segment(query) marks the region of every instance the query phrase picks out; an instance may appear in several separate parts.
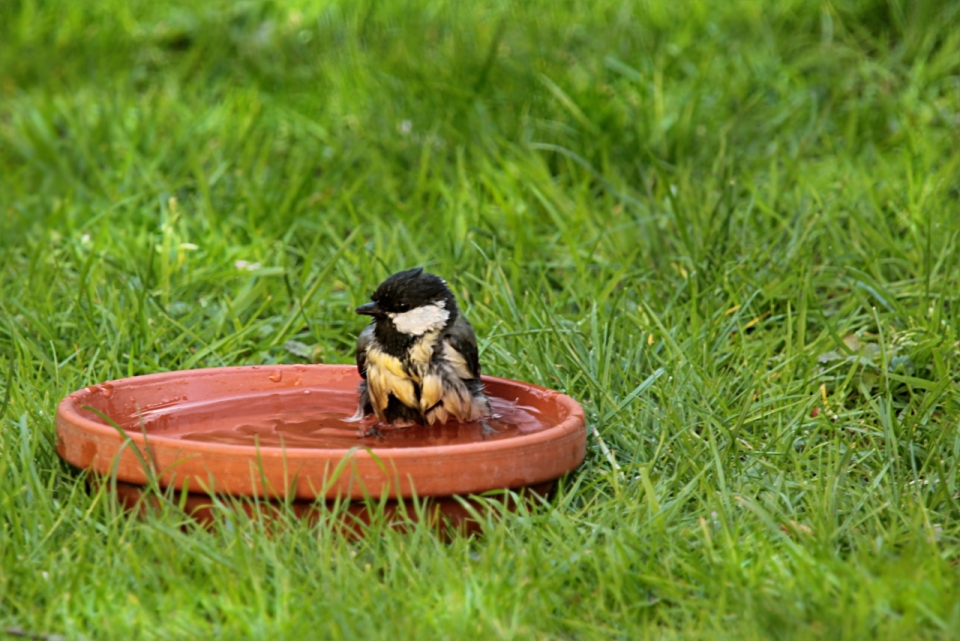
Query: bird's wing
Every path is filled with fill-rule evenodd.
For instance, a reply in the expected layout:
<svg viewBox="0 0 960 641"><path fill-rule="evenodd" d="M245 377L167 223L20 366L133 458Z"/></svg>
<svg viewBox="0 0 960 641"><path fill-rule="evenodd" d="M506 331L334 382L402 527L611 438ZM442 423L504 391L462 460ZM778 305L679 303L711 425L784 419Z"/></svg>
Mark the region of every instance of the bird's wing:
<svg viewBox="0 0 960 641"><path fill-rule="evenodd" d="M459 315L451 327L447 330L444 338L447 344L447 349L452 349L454 353L446 352L450 361L463 361L454 365L462 365L459 369L461 378L468 379L475 379L480 377L480 366L478 350L475 334L471 325L463 316Z"/></svg>
<svg viewBox="0 0 960 641"><path fill-rule="evenodd" d="M356 360L358 371L361 377L365 379L367 378L366 368L367 352L368 347L374 339L374 324L370 323L359 335L356 348Z"/></svg>

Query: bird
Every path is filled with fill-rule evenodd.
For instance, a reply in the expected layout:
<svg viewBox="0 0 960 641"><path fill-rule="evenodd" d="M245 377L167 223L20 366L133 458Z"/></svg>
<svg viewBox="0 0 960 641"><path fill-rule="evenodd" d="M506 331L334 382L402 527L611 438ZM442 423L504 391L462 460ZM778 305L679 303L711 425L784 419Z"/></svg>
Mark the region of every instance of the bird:
<svg viewBox="0 0 960 641"><path fill-rule="evenodd" d="M491 406L483 388L476 336L471 325L459 309L454 294L442 278L418 267L393 274L381 283L371 295L371 301L357 308L355 313L372 317L370 324L359 334L356 349L356 364L362 380L358 388L359 400L356 414L349 420L360 421L374 414L379 423L401 428L423 425L441 424L452 418L460 422L480 421L491 416ZM375 426L361 435L381 435Z"/></svg>

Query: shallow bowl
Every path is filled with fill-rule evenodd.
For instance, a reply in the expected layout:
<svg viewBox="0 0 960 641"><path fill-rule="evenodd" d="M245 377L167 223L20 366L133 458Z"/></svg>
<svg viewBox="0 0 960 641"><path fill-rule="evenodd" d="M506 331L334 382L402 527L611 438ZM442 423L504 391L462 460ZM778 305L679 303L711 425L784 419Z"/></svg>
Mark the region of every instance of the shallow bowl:
<svg viewBox="0 0 960 641"><path fill-rule="evenodd" d="M64 398L57 409L57 449L61 457L76 467L134 486L145 486L152 475L160 485L203 495L217 494L292 500L435 497L465 496L500 489L541 488L580 465L585 455L586 431L582 407L569 396L528 383L488 376L482 378L496 415L485 424L449 422L439 426L381 429L382 437L360 435L371 425L344 421L355 409L359 379L356 367L343 365L282 365L217 368L162 373L111 381L81 389Z"/></svg>

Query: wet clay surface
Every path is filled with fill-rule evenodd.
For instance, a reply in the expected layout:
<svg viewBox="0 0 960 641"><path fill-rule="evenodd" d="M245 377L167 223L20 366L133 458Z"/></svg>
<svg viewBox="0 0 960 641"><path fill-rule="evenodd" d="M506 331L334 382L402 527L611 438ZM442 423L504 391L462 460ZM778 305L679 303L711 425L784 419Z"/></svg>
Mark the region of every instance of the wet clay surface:
<svg viewBox="0 0 960 641"><path fill-rule="evenodd" d="M460 423L453 421L440 425L397 428L370 420L355 422L347 421L356 410L357 396L355 392L337 390L305 389L181 403L141 411L139 417L133 416L118 422L125 430L140 432L140 420L147 434L200 442L247 446L320 449L343 449L359 446L378 448L401 448L461 444L505 439L546 429L552 424L537 408L501 398L490 397L494 416L484 422ZM375 425L382 436L361 436Z"/></svg>

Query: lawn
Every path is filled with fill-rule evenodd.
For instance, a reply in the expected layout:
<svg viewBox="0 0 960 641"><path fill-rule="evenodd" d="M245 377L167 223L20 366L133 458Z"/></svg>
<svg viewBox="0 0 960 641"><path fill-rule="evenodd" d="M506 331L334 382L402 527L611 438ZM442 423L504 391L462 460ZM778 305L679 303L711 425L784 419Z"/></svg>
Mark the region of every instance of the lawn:
<svg viewBox="0 0 960 641"><path fill-rule="evenodd" d="M917 0L459 2L455 1L249 2L2 0L0 17L0 633L96 639L248 638L553 639L956 639L960 630L960 3ZM363 540L345 540L329 521L275 527L225 515L221 526L200 530L173 504L142 520L130 517L56 456L53 414L60 397L102 380L177 369L261 363L349 363L363 320L351 312L387 274L416 264L447 277L478 333L484 372L561 389L583 402L589 420L588 457L544 506L489 521L484 537L444 540L425 527L398 533L376 522Z"/></svg>

